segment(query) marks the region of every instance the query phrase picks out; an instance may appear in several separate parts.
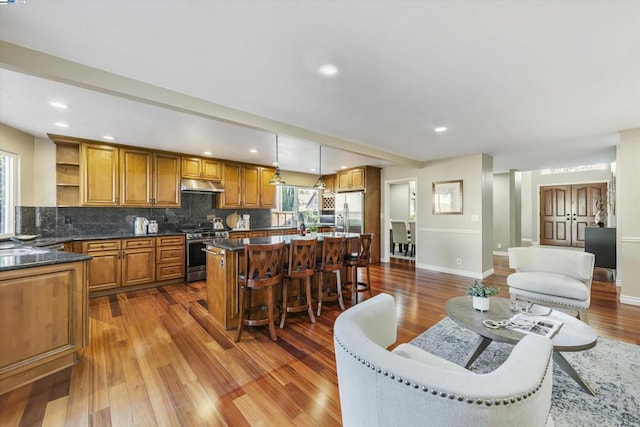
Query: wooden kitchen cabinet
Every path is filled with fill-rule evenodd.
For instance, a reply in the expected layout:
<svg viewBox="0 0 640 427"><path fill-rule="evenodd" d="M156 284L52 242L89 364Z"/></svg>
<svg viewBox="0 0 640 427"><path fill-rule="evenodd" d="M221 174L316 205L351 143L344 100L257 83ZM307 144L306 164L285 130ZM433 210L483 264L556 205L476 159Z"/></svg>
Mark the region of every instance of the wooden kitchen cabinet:
<svg viewBox="0 0 640 427"><path fill-rule="evenodd" d="M159 281L174 279L184 278L185 274L185 236L163 236L156 238L156 280Z"/></svg>
<svg viewBox="0 0 640 427"><path fill-rule="evenodd" d="M180 189L180 165L179 156L175 155L156 153L150 151L120 148L120 162L119 166L121 187L120 192L120 206L137 207L179 207L181 194Z"/></svg>
<svg viewBox="0 0 640 427"><path fill-rule="evenodd" d="M122 260L121 267L121 286L129 286L150 283L155 280L155 240L152 236L147 238L139 238L122 240L122 247L121 256Z"/></svg>
<svg viewBox="0 0 640 427"><path fill-rule="evenodd" d="M221 164L218 160L212 159L193 157L182 157L182 178L204 179L214 181L219 181L222 179L221 168Z"/></svg>
<svg viewBox="0 0 640 427"><path fill-rule="evenodd" d="M96 291L155 282L155 244L153 237L140 237L142 238L84 241L81 246L82 253L92 256L88 264L88 283L89 291Z"/></svg>
<svg viewBox="0 0 640 427"><path fill-rule="evenodd" d="M88 290L92 291L116 288L120 286L121 257L120 252L120 240L98 240L96 241L88 241L82 242L81 249L81 253L92 256L92 258L88 263L87 270Z"/></svg>
<svg viewBox="0 0 640 427"><path fill-rule="evenodd" d="M161 153L154 153L153 158L153 175L152 179L153 189L153 207L181 207L180 170L180 157L176 155Z"/></svg>
<svg viewBox="0 0 640 427"><path fill-rule="evenodd" d="M73 365L77 360L77 353L88 344L88 302L85 271L86 261L71 262L0 272L0 311L2 318L0 325L0 337L2 337L2 350L0 354L0 396L8 391Z"/></svg>
<svg viewBox="0 0 640 427"><path fill-rule="evenodd" d="M60 140L56 142L56 206L79 206L81 202L80 197L80 144L74 141L68 142Z"/></svg>
<svg viewBox="0 0 640 427"><path fill-rule="evenodd" d="M333 174L331 175L327 175L323 176L324 181L326 186L326 190L323 190L323 194L331 194L335 193L336 189L336 176L337 175Z"/></svg>
<svg viewBox="0 0 640 427"><path fill-rule="evenodd" d="M275 171L271 168L266 168L258 166L238 164L239 163L225 163L222 168L223 184L225 189L224 193L220 193L217 197L218 208L270 208L274 207L275 198L274 187L268 183Z"/></svg>
<svg viewBox="0 0 640 427"><path fill-rule="evenodd" d="M275 186L270 184L270 181L275 173L275 169L271 168L261 167L260 170L260 208L268 208L270 209L275 207Z"/></svg>
<svg viewBox="0 0 640 427"><path fill-rule="evenodd" d="M120 200L119 205L124 206L152 206L152 183L151 179L153 174L152 165L153 156L151 152L147 151L125 148L119 149L120 192Z"/></svg>
<svg viewBox="0 0 640 427"><path fill-rule="evenodd" d="M81 167L83 194L83 206L119 206L119 152L118 148L110 145L86 144L82 144L82 160Z"/></svg>
<svg viewBox="0 0 640 427"><path fill-rule="evenodd" d="M365 190L365 168L356 168L352 169L338 172L336 176L337 183L336 184L336 192L347 191L354 191Z"/></svg>

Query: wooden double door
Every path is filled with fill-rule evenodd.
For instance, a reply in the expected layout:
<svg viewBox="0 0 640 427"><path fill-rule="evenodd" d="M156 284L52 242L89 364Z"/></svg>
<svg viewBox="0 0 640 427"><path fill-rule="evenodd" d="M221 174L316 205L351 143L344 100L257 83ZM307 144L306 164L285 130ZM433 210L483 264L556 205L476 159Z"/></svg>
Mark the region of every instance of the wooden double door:
<svg viewBox="0 0 640 427"><path fill-rule="evenodd" d="M595 216L597 212L596 203L598 196L606 200L607 190L607 183L586 183L569 185L547 186L540 188L540 244L561 246L584 247L585 233L586 226L595 226Z"/></svg>

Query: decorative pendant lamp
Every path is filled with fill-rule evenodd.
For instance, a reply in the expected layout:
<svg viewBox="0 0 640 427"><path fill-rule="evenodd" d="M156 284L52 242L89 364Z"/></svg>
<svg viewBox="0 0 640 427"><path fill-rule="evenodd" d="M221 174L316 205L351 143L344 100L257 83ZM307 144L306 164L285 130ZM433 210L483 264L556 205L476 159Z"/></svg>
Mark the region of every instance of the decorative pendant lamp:
<svg viewBox="0 0 640 427"><path fill-rule="evenodd" d="M276 165L277 169L272 178L269 182L271 185L275 185L279 186L281 185L285 185L285 182L282 178L280 174L279 164L278 153L278 135L276 132Z"/></svg>
<svg viewBox="0 0 640 427"><path fill-rule="evenodd" d="M318 179L314 185L314 188L323 190L327 188L322 176L322 153L321 155L322 150L322 146L320 144L319 153L319 175Z"/></svg>

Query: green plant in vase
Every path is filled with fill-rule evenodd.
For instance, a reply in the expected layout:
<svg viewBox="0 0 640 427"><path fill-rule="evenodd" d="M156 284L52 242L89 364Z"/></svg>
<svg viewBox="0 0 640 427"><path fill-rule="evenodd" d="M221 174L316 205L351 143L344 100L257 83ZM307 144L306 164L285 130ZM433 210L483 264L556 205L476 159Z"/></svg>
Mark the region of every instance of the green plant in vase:
<svg viewBox="0 0 640 427"><path fill-rule="evenodd" d="M492 286L486 286L483 282L479 280L475 280L474 284L470 286L466 294L472 296L473 304L474 309L481 311L488 311L490 306L490 301L489 297L499 294L499 288Z"/></svg>

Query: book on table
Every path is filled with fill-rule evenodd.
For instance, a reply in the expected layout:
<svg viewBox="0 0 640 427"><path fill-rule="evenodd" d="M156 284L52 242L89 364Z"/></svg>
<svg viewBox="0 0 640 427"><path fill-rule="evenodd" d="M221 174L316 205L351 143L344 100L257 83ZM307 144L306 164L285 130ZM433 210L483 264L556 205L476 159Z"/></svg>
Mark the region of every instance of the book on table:
<svg viewBox="0 0 640 427"><path fill-rule="evenodd" d="M562 326L563 322L561 321L541 316L534 316L520 313L513 316L510 320L514 325L510 329L524 333L538 335L552 338Z"/></svg>

